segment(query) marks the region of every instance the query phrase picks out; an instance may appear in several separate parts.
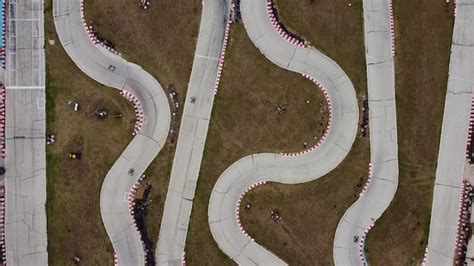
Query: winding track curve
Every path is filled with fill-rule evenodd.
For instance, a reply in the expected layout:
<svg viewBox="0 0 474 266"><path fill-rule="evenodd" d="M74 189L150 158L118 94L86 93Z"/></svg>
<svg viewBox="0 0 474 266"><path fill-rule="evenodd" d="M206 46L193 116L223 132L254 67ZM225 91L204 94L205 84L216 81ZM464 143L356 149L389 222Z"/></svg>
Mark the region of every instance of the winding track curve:
<svg viewBox="0 0 474 266"><path fill-rule="evenodd" d="M98 82L110 87L131 92L139 99L143 107L145 116L145 122L144 126L117 160L106 176L101 190L100 205L102 218L118 259L119 265L145 265L144 251L140 237L134 226L133 220L128 208L128 193L136 181L156 156L165 142L168 134L171 116L167 97L159 83L149 74L136 64L130 63L120 57L109 52L102 47L92 43L85 30L81 17L81 11L80 0L53 0L53 12L56 29L60 40L67 53L78 67L87 75ZM128 172L133 167L135 174L131 177ZM109 65L115 66L115 71L108 70Z"/></svg>
<svg viewBox="0 0 474 266"><path fill-rule="evenodd" d="M210 229L220 248L230 257L239 264L246 265L258 264L277 265L286 263L275 255L249 238L241 231L236 218L236 208L240 195L250 186L259 181L270 181L291 184L307 182L323 176L340 164L349 151L356 137L359 114L357 99L353 85L342 69L332 60L315 49L305 48L291 44L283 39L273 27L267 15L267 0L241 0L241 12L245 27L250 38L254 44L270 61L287 70L307 75L316 79L328 93L332 104L332 117L331 128L324 142L315 150L300 156L290 157L279 154L257 154L244 157L227 168L219 178L212 191L208 211Z"/></svg>
<svg viewBox="0 0 474 266"><path fill-rule="evenodd" d="M365 237L369 230L389 205L395 194L398 183L398 152L395 95L395 82L394 65L392 49L391 20L390 0L363 0L365 32L366 56L368 89L371 171L371 180L367 189L361 196L346 212L340 221L336 230L333 251L335 265L354 265L367 264L363 252ZM353 240L356 235L359 239Z"/></svg>

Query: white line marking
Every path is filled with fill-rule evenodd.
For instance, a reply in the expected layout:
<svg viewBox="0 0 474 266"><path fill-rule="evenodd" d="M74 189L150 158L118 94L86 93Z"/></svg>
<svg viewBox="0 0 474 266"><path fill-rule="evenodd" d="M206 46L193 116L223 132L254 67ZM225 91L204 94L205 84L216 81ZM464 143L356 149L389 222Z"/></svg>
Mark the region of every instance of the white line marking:
<svg viewBox="0 0 474 266"><path fill-rule="evenodd" d="M216 61L220 59L218 58L205 56L203 55L195 55L195 57L207 59L216 60Z"/></svg>
<svg viewBox="0 0 474 266"><path fill-rule="evenodd" d="M40 89L45 89L45 86L7 86L6 89L8 90L10 89L19 90L26 89L24 90Z"/></svg>

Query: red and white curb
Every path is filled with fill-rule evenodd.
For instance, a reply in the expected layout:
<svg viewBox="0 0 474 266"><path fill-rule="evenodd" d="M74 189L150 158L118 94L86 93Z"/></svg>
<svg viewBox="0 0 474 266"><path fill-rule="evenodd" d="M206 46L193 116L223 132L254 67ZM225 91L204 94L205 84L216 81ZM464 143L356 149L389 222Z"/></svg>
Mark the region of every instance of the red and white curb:
<svg viewBox="0 0 474 266"><path fill-rule="evenodd" d="M472 144L472 139L474 128L474 96L472 97L471 98L471 105L470 114L469 127L468 132L467 141L466 158L468 159L469 163L472 163L470 156L470 152L472 148L473 142Z"/></svg>
<svg viewBox="0 0 474 266"><path fill-rule="evenodd" d="M2 260L0 262L1 265L5 265L6 262L5 233L5 191L4 187L1 187L0 190L1 190L0 203L0 235L1 255Z"/></svg>
<svg viewBox="0 0 474 266"><path fill-rule="evenodd" d="M288 153L281 153L281 155L290 157L295 156L300 156L312 152L318 148L325 140L330 131L332 119L332 105L331 100L329 94L325 88L314 78L306 74L302 75L310 80L320 88L324 95L326 99L328 106L329 115L326 129L325 129L323 134L317 143L313 146L305 150L300 152Z"/></svg>
<svg viewBox="0 0 474 266"><path fill-rule="evenodd" d="M2 8L2 17L3 15L2 24L2 34L1 39L2 37L2 44L0 48L0 67L5 68L6 60L6 33L5 35L6 29L6 11L5 13L6 7L6 1L4 0L2 0L2 4L1 2Z"/></svg>
<svg viewBox="0 0 474 266"><path fill-rule="evenodd" d="M132 93L128 91L124 90L123 89L120 93L120 94L129 101L133 103L136 116L136 121L132 135L134 135L138 134L141 130L143 126L144 122L144 112L143 107L139 99Z"/></svg>
<svg viewBox="0 0 474 266"><path fill-rule="evenodd" d="M426 266L427 259L428 257L429 251L428 247L426 247L423 259L421 265L422 266Z"/></svg>
<svg viewBox="0 0 474 266"><path fill-rule="evenodd" d="M98 45L99 45L109 51L117 55L121 55L118 51L113 48L106 45L105 44L104 42L99 40L99 39L95 34L93 28L93 26L87 24L85 20L84 13L83 0L81 0L80 4L81 20L82 18L83 25L89 37L93 44Z"/></svg>
<svg viewBox="0 0 474 266"><path fill-rule="evenodd" d="M279 34L280 36L288 42L299 47L307 47L306 43L298 38L287 32L286 32L285 28L281 25L277 18L273 2L272 0L267 0L267 14L274 28Z"/></svg>
<svg viewBox="0 0 474 266"><path fill-rule="evenodd" d="M360 259L362 263L364 266L368 265L367 261L366 261L364 248L365 244L365 240L367 235L370 230L374 225L375 224L371 224L367 229L365 229L364 233L361 237L360 241L359 242L359 251Z"/></svg>
<svg viewBox="0 0 474 266"><path fill-rule="evenodd" d="M369 186L372 179L372 167L370 162L369 164L369 168L368 177L367 181L364 186L361 193L360 192L359 197L362 197L363 195L367 190Z"/></svg>
<svg viewBox="0 0 474 266"><path fill-rule="evenodd" d="M389 8L390 26L391 44L391 48L392 56L395 56L395 29L394 22L393 9L393 5L392 0L389 0L388 5L389 3Z"/></svg>
<svg viewBox="0 0 474 266"><path fill-rule="evenodd" d="M224 61L226 49L227 47L230 29L232 22L230 18L228 18L228 19L225 30L224 36L223 45L220 56L217 74L214 86L214 95L218 94L217 93L224 65ZM232 4L232 9L235 9L235 5L233 1L232 0L231 6Z"/></svg>
<svg viewBox="0 0 474 266"><path fill-rule="evenodd" d="M143 240L143 236L141 234L135 219L134 213L135 201L135 196L139 188L140 184L143 180L145 177L145 175L142 175L135 183L132 187L128 194L128 206L129 212L132 217L132 218L136 232L139 234L141 242L142 242L142 246L144 250L145 251L145 244ZM146 264L147 257L145 252L144 259Z"/></svg>
<svg viewBox="0 0 474 266"><path fill-rule="evenodd" d="M116 252L114 252L114 266L118 266L118 258Z"/></svg>
<svg viewBox="0 0 474 266"><path fill-rule="evenodd" d="M4 84L0 83L0 145L1 159L5 159L6 142L5 141L5 124L6 116L5 112L6 96L6 90Z"/></svg>
<svg viewBox="0 0 474 266"><path fill-rule="evenodd" d="M473 188L468 181L464 181L461 185L461 192L459 204L456 242L455 253L455 265L463 265L466 258L467 244L468 244L470 228L470 216L471 200Z"/></svg>
<svg viewBox="0 0 474 266"><path fill-rule="evenodd" d="M185 257L185 253L183 250L182 257L181 265L184 266L186 265Z"/></svg>
<svg viewBox="0 0 474 266"><path fill-rule="evenodd" d="M253 242L255 241L245 230L241 224L240 217L240 205L242 200L247 193L256 187L262 185L266 184L266 181L258 181L246 189L245 190L240 196L237 202L236 207L236 215L237 223L241 232Z"/></svg>

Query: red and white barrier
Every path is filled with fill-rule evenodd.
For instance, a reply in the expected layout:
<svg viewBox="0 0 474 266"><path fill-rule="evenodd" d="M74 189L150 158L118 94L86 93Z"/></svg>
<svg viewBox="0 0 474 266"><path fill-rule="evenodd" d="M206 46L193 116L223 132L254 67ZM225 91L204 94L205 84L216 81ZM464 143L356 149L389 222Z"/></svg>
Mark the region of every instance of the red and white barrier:
<svg viewBox="0 0 474 266"><path fill-rule="evenodd" d="M1 159L5 159L6 144L5 139L5 122L6 118L5 114L6 94L6 90L4 84L0 84L0 147Z"/></svg>
<svg viewBox="0 0 474 266"><path fill-rule="evenodd" d="M1 2L2 8L2 14L3 18L2 23L2 37L1 35L2 40L2 44L0 48L0 67L5 68L6 60L6 33L5 35L6 29L6 1L4 0L2 0L2 4Z"/></svg>
<svg viewBox="0 0 474 266"><path fill-rule="evenodd" d="M135 196L138 190L140 184L143 180L145 176L146 175L142 175L135 183L132 187L128 194L128 206L129 212L132 217L135 229L139 235L141 240L143 249L145 250L145 244L143 240L143 237L140 232L134 216ZM147 258L146 253L145 251L144 256L145 264L148 265L146 264Z"/></svg>
<svg viewBox="0 0 474 266"><path fill-rule="evenodd" d="M364 232L359 241L359 251L360 259L362 263L364 266L368 265L367 261L366 261L364 248L365 242L366 237L371 228L375 225L373 224L371 224Z"/></svg>
<svg viewBox="0 0 474 266"><path fill-rule="evenodd" d="M428 256L429 251L428 247L426 247L423 259L421 265L422 266L426 266L426 264Z"/></svg>
<svg viewBox="0 0 474 266"><path fill-rule="evenodd" d="M318 142L313 146L305 150L300 152L290 153L281 153L281 155L286 156L299 156L304 155L313 151L317 149L325 140L331 128L332 114L332 105L331 100L329 94L323 86L314 78L306 74L303 74L303 76L309 79L320 88L324 95L326 99L328 106L328 110L329 114L327 126L325 130L324 131L323 136L321 136Z"/></svg>
<svg viewBox="0 0 474 266"><path fill-rule="evenodd" d="M392 44L391 47L392 56L395 56L395 35L393 11L393 5L392 0L389 0L389 9L390 25L391 43Z"/></svg>
<svg viewBox="0 0 474 266"><path fill-rule="evenodd" d="M472 144L473 146L472 140L474 128L474 95L473 97L472 95L471 100L470 119L469 124L467 140L466 157L468 159L469 163L473 163L471 160L470 152L472 149Z"/></svg>
<svg viewBox="0 0 474 266"><path fill-rule="evenodd" d="M367 190L369 186L372 179L372 167L370 162L369 164L369 168L368 177L367 181L364 186L361 193L360 192L359 197L362 197L363 195Z"/></svg>
<svg viewBox="0 0 474 266"><path fill-rule="evenodd" d="M470 218L471 200L473 189L469 182L464 180L461 186L461 191L459 203L457 231L455 250L455 254L454 265L463 265L466 258L467 246L470 236L468 235L470 231Z"/></svg>
<svg viewBox="0 0 474 266"><path fill-rule="evenodd" d="M6 259L5 238L5 189L3 185L1 188L0 186L0 238L1 252L1 256L0 265L5 265L6 263Z"/></svg>
<svg viewBox="0 0 474 266"><path fill-rule="evenodd" d="M273 2L272 0L267 0L267 14L271 22L273 27L279 34L283 39L288 42L299 47L307 47L306 42L298 38L292 34L286 31L285 29L280 23L276 14Z"/></svg>
<svg viewBox="0 0 474 266"><path fill-rule="evenodd" d="M143 126L144 122L144 112L143 107L139 99L135 95L128 91L124 90L123 90L119 93L129 101L133 103L136 116L136 121L132 135L134 135L138 134L141 130Z"/></svg>
<svg viewBox="0 0 474 266"><path fill-rule="evenodd" d="M118 51L111 47L107 46L104 42L99 40L99 39L95 34L94 29L93 31L93 26L88 26L85 20L84 13L83 0L81 0L80 5L81 18L85 29L89 37L93 44L98 45L99 45L109 51L117 55L121 55Z"/></svg>
<svg viewBox="0 0 474 266"><path fill-rule="evenodd" d="M214 86L214 95L216 95L218 90L218 88L220 81L224 65L224 61L225 53L228 42L229 35L230 29L232 22L230 18L228 18L228 19L225 30L224 36L223 45L220 56L217 74ZM234 9L235 5L233 1L231 1L232 9Z"/></svg>
<svg viewBox="0 0 474 266"><path fill-rule="evenodd" d="M245 230L242 226L241 224L240 217L240 205L242 200L246 194L254 188L258 186L266 184L266 181L258 181L246 189L245 190L240 196L237 202L236 209L236 215L237 223L241 232L252 241L254 242L254 240Z"/></svg>

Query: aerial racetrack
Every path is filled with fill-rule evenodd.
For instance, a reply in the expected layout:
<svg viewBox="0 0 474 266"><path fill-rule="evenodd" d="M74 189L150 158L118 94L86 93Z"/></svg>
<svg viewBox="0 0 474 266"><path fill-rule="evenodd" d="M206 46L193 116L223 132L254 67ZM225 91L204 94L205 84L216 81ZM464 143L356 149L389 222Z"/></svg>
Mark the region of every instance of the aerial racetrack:
<svg viewBox="0 0 474 266"><path fill-rule="evenodd" d="M359 118L359 113L355 90L350 80L341 68L332 60L318 51L305 45L297 39L282 33L272 16L272 3L265 0L241 0L240 8L245 28L250 38L255 45L270 61L287 70L299 73L313 80L327 96L331 111L330 122L325 134L324 140L314 147L304 152L293 154L257 154L244 157L227 168L219 178L213 189L208 207L209 224L213 236L222 251L239 264L245 265L258 264L286 264L281 259L255 242L242 230L238 220L238 210L241 195L252 185L264 182L277 182L291 184L307 182L325 175L339 165L348 153L356 137Z"/></svg>
<svg viewBox="0 0 474 266"><path fill-rule="evenodd" d="M55 25L60 41L67 53L77 66L87 75L98 82L110 87L116 88L133 100L136 105L141 106L137 116L137 124L134 138L109 171L102 186L100 201L101 214L108 235L113 245L116 256L116 262L120 265L144 265L146 261L146 256L141 238L134 224L134 220L131 213L130 198L131 192L144 171L157 155L166 141L170 125L171 116L167 96L158 82L138 65L128 62L116 54L109 51L99 44L94 44L87 32L83 18L81 0L67 1L53 0L53 12Z"/></svg>

